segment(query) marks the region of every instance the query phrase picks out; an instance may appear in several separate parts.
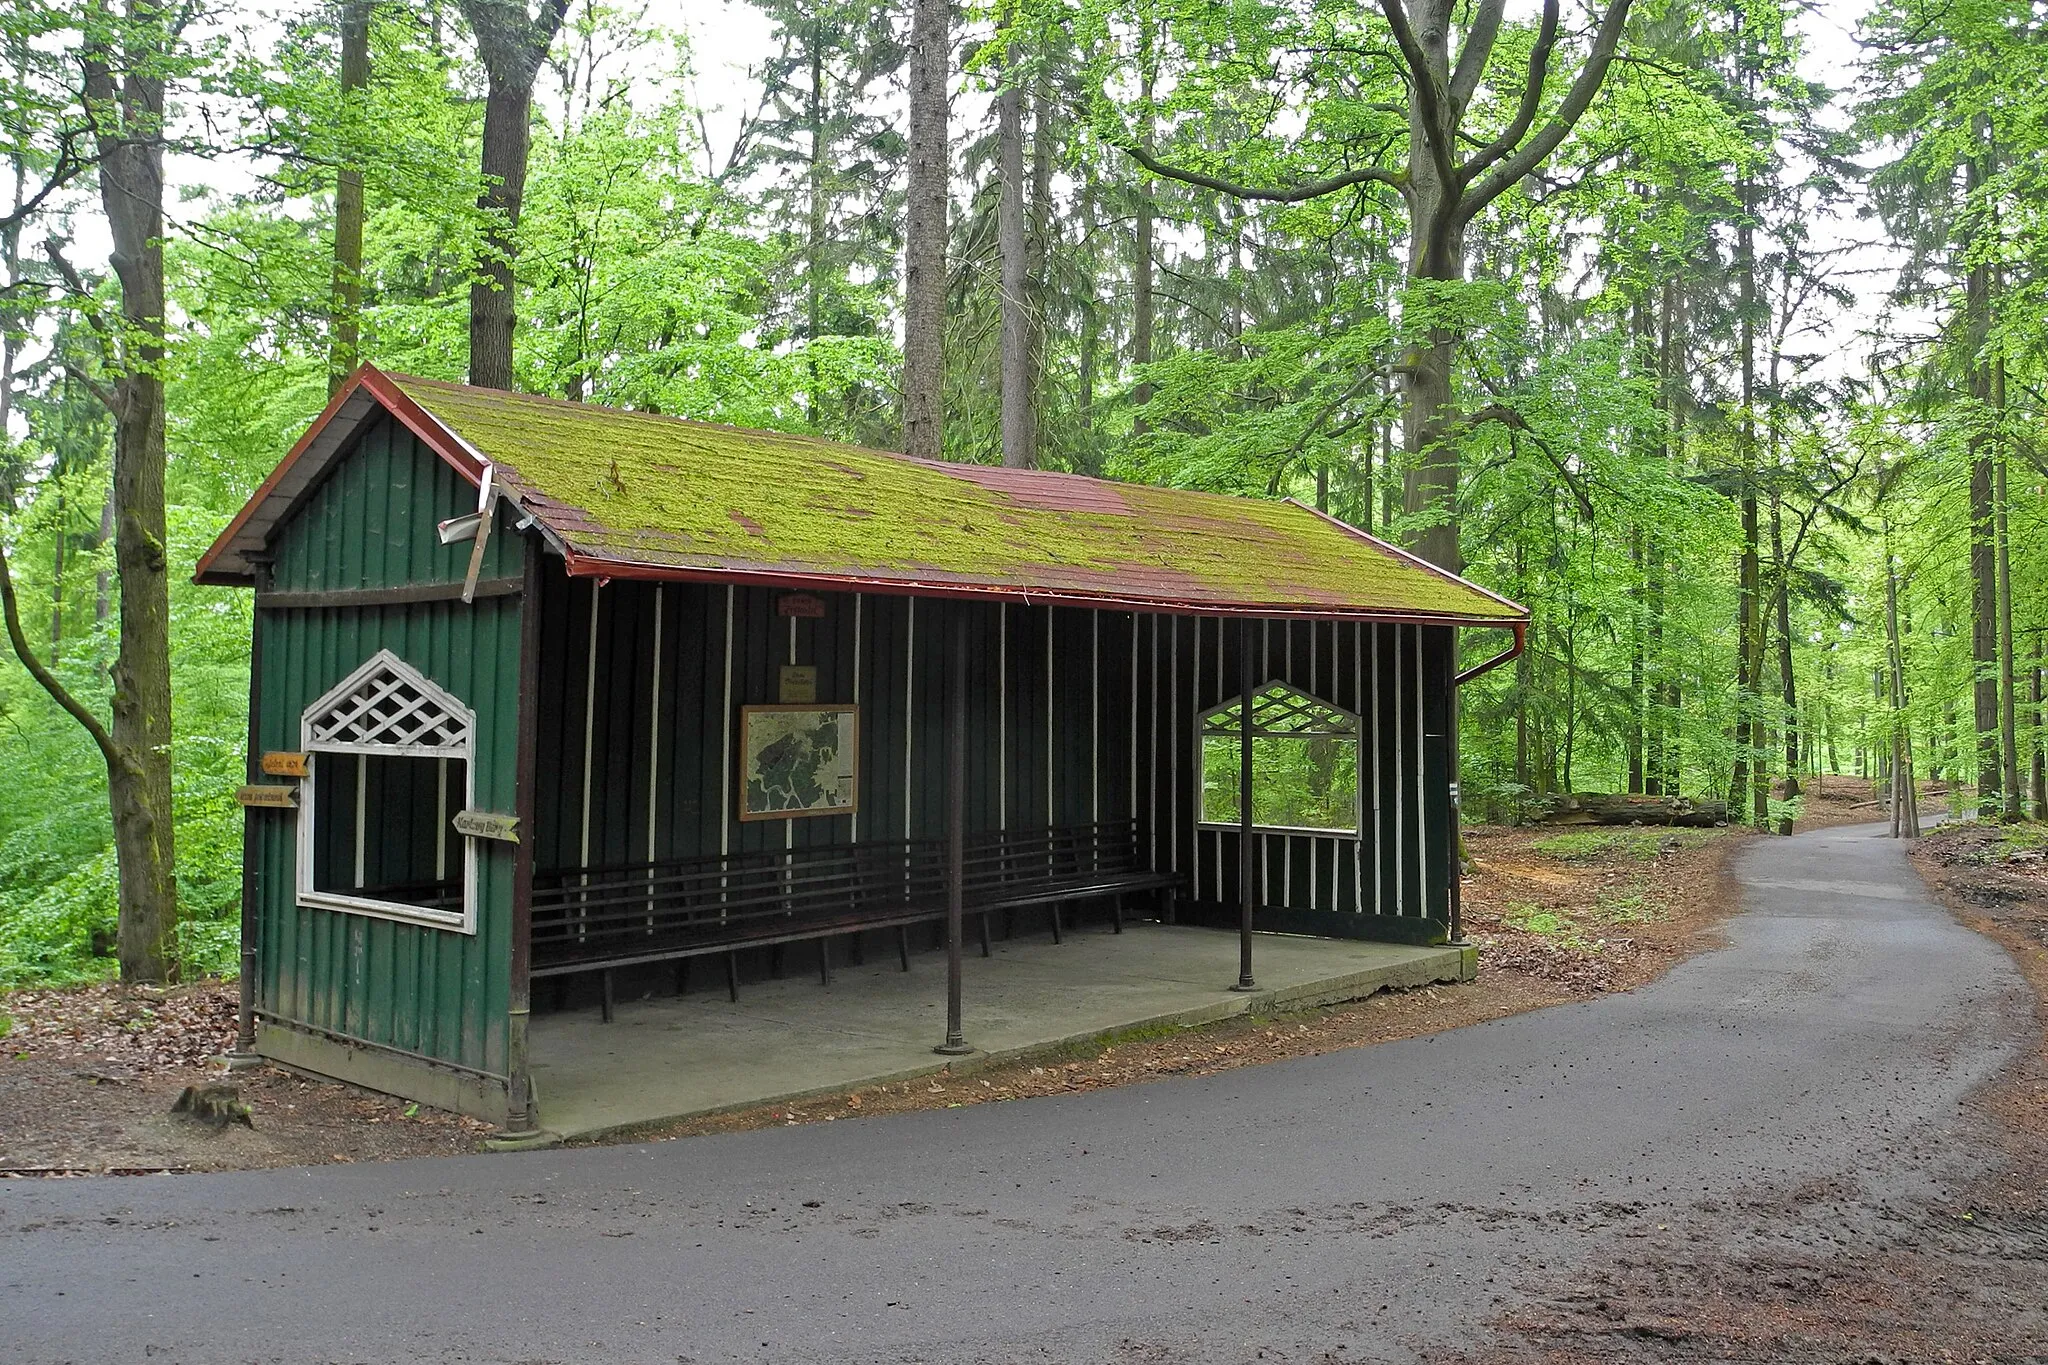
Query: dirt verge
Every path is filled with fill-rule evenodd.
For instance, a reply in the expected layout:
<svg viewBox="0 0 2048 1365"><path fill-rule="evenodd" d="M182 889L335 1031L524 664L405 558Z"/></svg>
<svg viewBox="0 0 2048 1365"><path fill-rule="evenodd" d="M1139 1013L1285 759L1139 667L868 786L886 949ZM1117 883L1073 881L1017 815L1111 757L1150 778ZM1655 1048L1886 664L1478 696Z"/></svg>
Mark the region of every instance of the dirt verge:
<svg viewBox="0 0 2048 1365"><path fill-rule="evenodd" d="M164 991L106 985L59 991L22 991L0 1000L0 1012L12 1022L0 1045L0 1178L225 1170L450 1154L474 1150L489 1125L333 1082L315 1081L267 1066L229 1076L254 1114L253 1127L213 1128L169 1112L185 1086L225 1079L209 1058L232 1048L237 994L232 983L207 982Z"/></svg>

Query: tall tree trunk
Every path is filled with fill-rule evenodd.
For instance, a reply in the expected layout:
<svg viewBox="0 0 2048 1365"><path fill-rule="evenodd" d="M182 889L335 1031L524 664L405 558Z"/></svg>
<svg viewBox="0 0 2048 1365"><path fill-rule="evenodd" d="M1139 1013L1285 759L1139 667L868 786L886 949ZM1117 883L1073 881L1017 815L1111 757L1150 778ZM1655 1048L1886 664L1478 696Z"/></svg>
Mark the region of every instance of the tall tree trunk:
<svg viewBox="0 0 2048 1365"><path fill-rule="evenodd" d="M1514 766L1514 781L1525 793L1531 790L1529 709L1528 702L1533 682L1533 652L1526 648L1517 654L1514 695L1515 735ZM1526 584L1526 548L1518 538L1515 545L1516 589L1521 590Z"/></svg>
<svg viewBox="0 0 2048 1365"><path fill-rule="evenodd" d="M1981 430L1971 438L1971 476L1969 493L1973 687L1977 764L1977 811L1981 818L1996 818L2001 812L1997 602L1998 594L1994 526L1994 481L1995 443ZM1991 369L1984 356L1990 326L1991 278L1989 266L1979 259L1966 267L1964 324L1970 389L1982 415L1992 407ZM1968 191L1974 195L1987 178L1983 153L1967 160L1965 175ZM1988 140L1988 130L1981 115L1976 123L1979 142Z"/></svg>
<svg viewBox="0 0 2048 1365"><path fill-rule="evenodd" d="M1626 790L1634 795L1645 793L1645 690L1647 633L1644 618L1646 588L1644 535L1640 525L1631 528L1629 549L1631 576L1629 589L1630 613L1629 649L1630 673L1628 686L1629 710L1625 736Z"/></svg>
<svg viewBox="0 0 2048 1365"><path fill-rule="evenodd" d="M1664 697L1663 628L1665 588L1662 545L1652 536L1648 550L1649 561L1646 594L1647 612L1645 654L1647 684L1641 704L1644 710L1645 740L1644 792L1650 795L1663 795L1665 781L1665 748L1666 718L1663 708Z"/></svg>
<svg viewBox="0 0 2048 1365"><path fill-rule="evenodd" d="M1784 795L1788 802L1802 794L1799 779L1802 729L1798 722L1797 695L1789 606L1789 571L1783 546L1781 500L1775 491L1771 499L1771 531L1774 566L1777 649L1785 760ZM1778 831L1782 836L1793 833L1793 817L1787 813L1778 820Z"/></svg>
<svg viewBox="0 0 2048 1365"><path fill-rule="evenodd" d="M1680 398L1680 383L1687 332L1687 300L1675 273L1666 281L1663 317L1660 326L1660 385L1666 417L1665 464L1668 472L1675 467L1681 455L1687 412ZM1663 738L1666 759L1660 794L1678 795L1681 788L1681 749L1678 730L1682 700L1679 682L1662 649L1668 567L1660 541L1653 624L1659 675L1662 680L1661 707L1657 716L1658 732Z"/></svg>
<svg viewBox="0 0 2048 1365"><path fill-rule="evenodd" d="M528 17L525 0L461 0L461 8L475 35L487 78L481 157L484 184L478 203L487 216L484 249L471 285L469 383L482 387L510 390L514 383L513 343L516 321L516 236L528 166L532 92L539 69L563 21L569 0L542 0L538 17Z"/></svg>
<svg viewBox="0 0 2048 1365"><path fill-rule="evenodd" d="M1089 263L1095 258L1083 256L1079 298L1080 334L1078 340L1076 417L1082 433L1092 433L1103 318L1098 281ZM1083 186L1079 194L1081 217L1080 241L1092 242L1099 223L1095 196L1091 187ZM1093 440L1084 438L1080 448L1089 462L1088 472L1099 472Z"/></svg>
<svg viewBox="0 0 2048 1365"><path fill-rule="evenodd" d="M2008 515L2007 463L2002 426L2005 406L2005 365L2002 357L1993 361L1993 415L2001 423L1994 461L1994 528L1998 623L1997 643L2000 698L2000 745L2002 764L2003 819L2017 822L2023 814L2016 715L2017 696Z"/></svg>
<svg viewBox="0 0 2048 1365"><path fill-rule="evenodd" d="M1056 231L1053 218L1053 109L1043 73L1033 86L1026 258L1026 366L1028 385L1026 392L1030 450L1034 467L1040 462L1043 439L1042 401L1047 384L1046 323Z"/></svg>
<svg viewBox="0 0 2048 1365"><path fill-rule="evenodd" d="M114 387L113 525L120 614L119 640L112 676L109 793L118 866L118 957L124 982L163 982L177 979L177 912L171 768L171 683L165 471L166 420L162 368L165 328L163 127L165 92L163 73L174 43L169 14L151 0L129 0L120 45L88 47L84 63L86 97L101 111L99 185L121 297L120 372Z"/></svg>
<svg viewBox="0 0 2048 1365"><path fill-rule="evenodd" d="M1890 683L1892 832L1893 836L1918 840L1920 833L1917 805L1917 784L1914 778L1909 721L1906 712L1907 698L1904 687L1903 653L1899 617L1896 566L1891 551L1888 525L1885 536L1886 596L1886 622Z"/></svg>
<svg viewBox="0 0 2048 1365"><path fill-rule="evenodd" d="M1155 322L1154 269L1155 188L1149 179L1138 185L1133 246L1131 363L1139 369L1152 363ZM1152 139L1152 103L1155 95L1156 57L1152 20L1148 14L1139 15L1140 72L1139 85L1140 114L1139 147L1149 153ZM1141 412L1133 419L1133 436L1142 437L1150 428L1142 412L1153 395L1153 386L1142 378L1132 390L1132 402Z"/></svg>
<svg viewBox="0 0 2048 1365"><path fill-rule="evenodd" d="M948 105L951 19L951 0L913 0L909 55L909 119L905 235L905 328L902 385L903 444L906 454L935 460L943 456L942 409L947 241L947 202L950 165Z"/></svg>
<svg viewBox="0 0 2048 1365"><path fill-rule="evenodd" d="M825 69L823 19L814 15L809 32L810 79L806 105L806 117L809 145L806 170L807 208L807 231L805 257L805 336L808 379L806 387L807 423L816 430L822 410L816 346L823 329L822 269L827 230L826 166L828 153L824 129Z"/></svg>
<svg viewBox="0 0 2048 1365"><path fill-rule="evenodd" d="M1005 467L1030 468L1035 463L1031 437L1031 393L1025 174L1024 170L1023 95L1019 57L1014 37L1004 56L1003 82L996 96L999 192L997 210L997 241L1000 260L1000 394L1001 460ZM1001 24L1009 29L1015 11L1006 11Z"/></svg>
<svg viewBox="0 0 2048 1365"><path fill-rule="evenodd" d="M347 136L345 160L336 173L335 226L330 311L330 334L328 392L331 397L360 362L360 315L362 291L362 243L366 209L363 172L354 155L366 130L361 127L361 93L368 85L370 70L369 35L374 0L342 0L339 22L341 42L339 82Z"/></svg>
<svg viewBox="0 0 2048 1365"><path fill-rule="evenodd" d="M1741 412L1736 433L1741 543L1738 568L1738 590L1735 752L1728 804L1733 818L1741 819L1758 754L1758 726L1756 722L1757 671L1751 661L1759 656L1760 609L1759 518L1757 494L1755 398L1756 390L1756 265L1752 216L1753 183L1746 169L1738 179L1739 216L1737 229L1738 331Z"/></svg>
<svg viewBox="0 0 2048 1365"><path fill-rule="evenodd" d="M2048 737L2043 734L2044 670L2042 629L2037 627L2032 631L2031 712L2029 748L2031 755L2031 815L2036 820L2048 819Z"/></svg>

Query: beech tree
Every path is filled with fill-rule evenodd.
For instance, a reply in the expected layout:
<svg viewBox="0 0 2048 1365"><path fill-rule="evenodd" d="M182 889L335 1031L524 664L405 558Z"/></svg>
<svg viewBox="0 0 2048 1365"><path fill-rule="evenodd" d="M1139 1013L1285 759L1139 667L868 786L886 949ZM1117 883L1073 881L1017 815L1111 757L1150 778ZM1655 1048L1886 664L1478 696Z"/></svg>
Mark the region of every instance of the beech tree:
<svg viewBox="0 0 2048 1365"><path fill-rule="evenodd" d="M107 724L38 657L27 638L8 563L0 557L0 605L14 652L36 681L86 732L104 759L118 872L117 952L124 982L168 982L179 976L176 862L172 801L169 563L165 506L165 383L164 161L166 82L179 58L180 30L189 13L144 0L129 0L123 9L95 2L80 17L76 58L81 105L75 123L91 137L91 165L112 246L110 258L121 302L113 318L101 312L94 292L54 239L46 244L50 263L91 323L98 355L65 358L66 369L112 414L114 431L111 506L120 620L119 643L112 671L111 721ZM66 140L64 154L76 173L87 169Z"/></svg>
<svg viewBox="0 0 2048 1365"><path fill-rule="evenodd" d="M537 74L563 22L570 0L541 0L538 12L529 15L525 0L460 0L462 13L471 26L488 79L482 136L481 164L485 182L478 205L488 216L484 250L470 290L469 383L485 387L511 390L514 379L513 337L516 323L516 280L517 234L528 169L532 95Z"/></svg>
<svg viewBox="0 0 2048 1365"><path fill-rule="evenodd" d="M1561 33L1559 0L1546 0L1526 55L1497 49L1505 17L1505 0L1480 0L1461 16L1453 0L1380 0L1383 31L1367 26L1355 5L1306 0L1270 27L1218 23L1219 37L1204 40L1213 53L1239 67L1270 61L1288 87L1313 90L1334 66L1363 62L1365 79L1386 90L1390 76L1405 87L1406 99L1376 98L1341 122L1312 118L1312 133L1282 154L1290 169L1309 171L1317 161L1349 163L1301 178L1263 182L1225 174L1230 158L1218 156L1213 167L1172 162L1133 138L1125 149L1146 171L1241 200L1296 204L1374 184L1397 192L1407 215L1408 304L1421 315L1396 366L1405 398L1403 442L1410 459L1403 509L1424 522L1414 541L1423 556L1456 572L1463 564L1457 531L1460 439L1465 420L1455 407L1452 387L1457 331L1433 288L1465 279L1465 236L1476 215L1542 166L1564 141L1600 90L1621 40L1632 0L1606 0L1579 64L1560 97L1553 92ZM1254 57L1238 48L1246 32L1272 34L1272 47ZM1472 118L1485 95L1500 111L1492 120ZM1381 55L1388 37L1398 58L1390 71Z"/></svg>
<svg viewBox="0 0 2048 1365"><path fill-rule="evenodd" d="M908 50L909 121L908 142L908 183L905 208L904 334L901 397L903 450L910 455L934 459L943 457L941 399L943 394L948 185L950 173L949 93L952 7L950 0L913 0Z"/></svg>

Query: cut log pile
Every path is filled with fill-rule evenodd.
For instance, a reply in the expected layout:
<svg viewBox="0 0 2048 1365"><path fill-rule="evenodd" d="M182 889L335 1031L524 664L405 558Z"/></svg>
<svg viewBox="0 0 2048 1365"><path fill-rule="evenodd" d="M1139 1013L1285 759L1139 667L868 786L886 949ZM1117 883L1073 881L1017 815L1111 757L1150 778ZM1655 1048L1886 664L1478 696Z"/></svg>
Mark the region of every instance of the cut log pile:
<svg viewBox="0 0 2048 1365"><path fill-rule="evenodd" d="M1532 804L1531 820L1546 824L1629 825L1633 824L1709 828L1727 823L1726 803L1718 800L1696 800L1679 796L1652 796L1605 793L1570 793L1538 797Z"/></svg>

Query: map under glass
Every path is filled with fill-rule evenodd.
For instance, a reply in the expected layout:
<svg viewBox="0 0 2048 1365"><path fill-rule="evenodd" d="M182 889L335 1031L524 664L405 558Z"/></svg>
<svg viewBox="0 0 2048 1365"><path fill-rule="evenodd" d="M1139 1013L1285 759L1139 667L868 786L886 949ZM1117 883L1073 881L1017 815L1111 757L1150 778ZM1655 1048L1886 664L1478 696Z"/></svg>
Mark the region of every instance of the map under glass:
<svg viewBox="0 0 2048 1365"><path fill-rule="evenodd" d="M742 818L850 813L856 804L857 710L850 706L749 707L742 712Z"/></svg>

